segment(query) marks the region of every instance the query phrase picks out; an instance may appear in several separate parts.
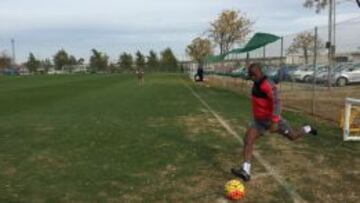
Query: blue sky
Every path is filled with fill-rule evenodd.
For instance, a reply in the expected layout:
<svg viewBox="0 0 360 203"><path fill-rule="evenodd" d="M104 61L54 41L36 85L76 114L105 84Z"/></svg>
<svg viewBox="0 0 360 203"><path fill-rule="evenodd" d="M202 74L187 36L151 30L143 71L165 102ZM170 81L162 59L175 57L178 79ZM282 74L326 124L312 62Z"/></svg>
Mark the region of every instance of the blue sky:
<svg viewBox="0 0 360 203"><path fill-rule="evenodd" d="M179 0L67 0L1 0L0 15L0 51L10 52L10 39L15 37L18 63L25 61L30 51L40 58L52 57L57 50L63 48L77 57L89 58L91 48L95 48L105 52L110 56L112 61L116 61L120 53L125 51L135 53L138 49L146 53L151 49L158 52L170 46L181 60L185 57L185 49L194 37L204 35L210 24L223 9L236 9L246 13L249 18L255 21L254 31L268 32L280 35L285 35L309 29L317 25L326 25L327 21L326 12L317 15L313 10L309 10L302 7L303 0ZM360 17L360 9L353 3L343 3L338 6L338 21Z"/></svg>

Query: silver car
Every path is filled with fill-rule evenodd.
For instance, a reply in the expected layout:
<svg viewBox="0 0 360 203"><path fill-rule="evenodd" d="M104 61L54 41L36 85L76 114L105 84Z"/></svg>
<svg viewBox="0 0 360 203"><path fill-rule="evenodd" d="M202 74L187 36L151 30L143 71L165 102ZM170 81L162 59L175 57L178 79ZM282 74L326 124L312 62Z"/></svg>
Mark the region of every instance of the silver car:
<svg viewBox="0 0 360 203"><path fill-rule="evenodd" d="M328 70L324 69L321 69L323 70L317 72L316 75L316 82L319 83L326 83L324 82L328 81Z"/></svg>
<svg viewBox="0 0 360 203"><path fill-rule="evenodd" d="M338 72L335 72L333 76L333 82L338 86L345 86L352 83L356 83L360 82L360 63L356 64L344 67L343 69Z"/></svg>
<svg viewBox="0 0 360 203"><path fill-rule="evenodd" d="M297 70L293 72L292 78L296 81L306 82L308 83L313 81L314 77L314 75L315 69L313 65L309 65L305 66L302 66L297 69ZM316 67L317 71L317 75L319 73L327 70L328 66L324 65L317 65Z"/></svg>
<svg viewBox="0 0 360 203"><path fill-rule="evenodd" d="M305 65L297 68L292 74L292 79L296 81L306 82L310 82L311 80L311 74L312 76L314 72L314 68L310 65Z"/></svg>
<svg viewBox="0 0 360 203"><path fill-rule="evenodd" d="M327 83L327 82L329 78L329 71L328 67L330 67L326 65L316 73L316 82L319 83ZM354 65L351 63L337 63L339 64L335 65L334 69L331 69L330 72L330 79L332 82L335 74L343 71L346 67Z"/></svg>

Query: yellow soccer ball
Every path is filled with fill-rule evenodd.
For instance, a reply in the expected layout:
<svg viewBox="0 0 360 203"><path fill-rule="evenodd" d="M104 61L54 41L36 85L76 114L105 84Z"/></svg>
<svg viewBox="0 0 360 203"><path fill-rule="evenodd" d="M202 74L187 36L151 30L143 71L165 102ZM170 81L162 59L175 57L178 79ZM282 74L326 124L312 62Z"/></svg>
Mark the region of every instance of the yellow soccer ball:
<svg viewBox="0 0 360 203"><path fill-rule="evenodd" d="M243 184L238 180L234 180L236 179L228 181L225 185L225 195L228 199L233 200L240 200L244 198L245 192L245 188Z"/></svg>

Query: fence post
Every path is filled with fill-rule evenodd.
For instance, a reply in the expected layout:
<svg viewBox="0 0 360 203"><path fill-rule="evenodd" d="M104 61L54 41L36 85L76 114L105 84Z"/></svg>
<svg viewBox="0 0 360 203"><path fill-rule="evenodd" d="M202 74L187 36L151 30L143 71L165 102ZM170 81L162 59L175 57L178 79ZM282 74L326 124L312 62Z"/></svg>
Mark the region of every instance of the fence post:
<svg viewBox="0 0 360 203"><path fill-rule="evenodd" d="M280 76L280 78L278 78L280 86L280 89L281 93L283 92L282 89L282 83L284 78L283 73L281 69L284 68L284 41L283 37L281 37L281 46L280 61L280 71L278 77ZM283 102L283 106L285 106L285 104L286 98L284 98ZM281 94L284 95L285 95L285 94Z"/></svg>
<svg viewBox="0 0 360 203"><path fill-rule="evenodd" d="M266 44L263 48L263 59L265 62L266 54Z"/></svg>
<svg viewBox="0 0 360 203"><path fill-rule="evenodd" d="M317 44L318 38L318 27L315 27L315 32L314 49L314 59L313 63L314 67L313 80L313 86L312 103L312 115L315 115L315 100L316 84L317 68L317 50L318 42Z"/></svg>

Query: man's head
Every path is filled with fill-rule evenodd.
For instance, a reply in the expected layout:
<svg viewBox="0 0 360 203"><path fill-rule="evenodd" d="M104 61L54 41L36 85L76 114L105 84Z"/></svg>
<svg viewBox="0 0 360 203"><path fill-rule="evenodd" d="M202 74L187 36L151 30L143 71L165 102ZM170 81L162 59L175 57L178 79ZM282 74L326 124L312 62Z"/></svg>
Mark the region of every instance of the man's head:
<svg viewBox="0 0 360 203"><path fill-rule="evenodd" d="M257 63L253 63L251 64L250 64L248 68L248 72L249 78L253 81L257 81L263 78L264 76L263 72L262 71L261 64Z"/></svg>

